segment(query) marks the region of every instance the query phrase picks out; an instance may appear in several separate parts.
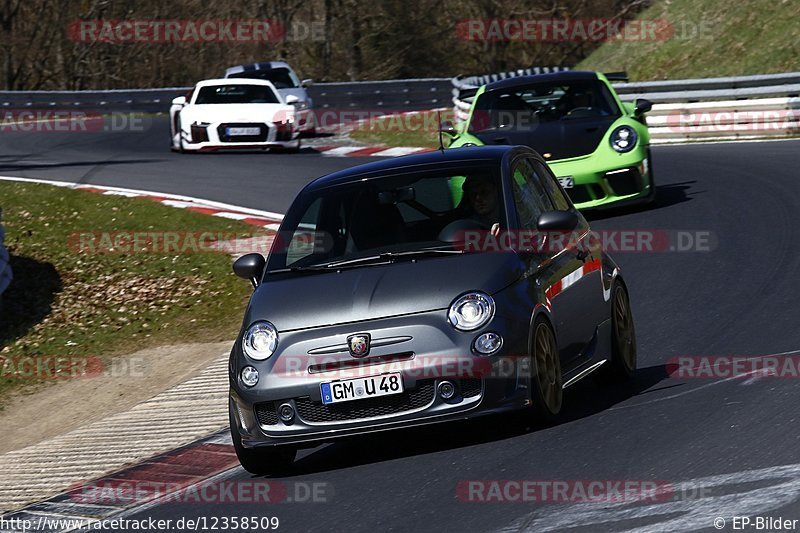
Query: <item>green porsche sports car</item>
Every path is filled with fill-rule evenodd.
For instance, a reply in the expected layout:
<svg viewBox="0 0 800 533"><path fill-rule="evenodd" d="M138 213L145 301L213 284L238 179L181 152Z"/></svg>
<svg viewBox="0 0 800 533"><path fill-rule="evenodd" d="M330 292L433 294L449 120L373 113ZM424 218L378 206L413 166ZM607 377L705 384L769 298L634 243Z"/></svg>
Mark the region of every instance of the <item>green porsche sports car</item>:
<svg viewBox="0 0 800 533"><path fill-rule="evenodd" d="M482 86L475 93L468 119L455 127L443 125L442 131L451 137L449 148L499 144L525 145L534 149L544 157L578 209L594 209L651 202L655 196L652 162L649 147L650 139L644 116L652 107L651 102L640 98L633 103L622 102L605 75L595 72L568 71L555 73L509 78Z"/></svg>

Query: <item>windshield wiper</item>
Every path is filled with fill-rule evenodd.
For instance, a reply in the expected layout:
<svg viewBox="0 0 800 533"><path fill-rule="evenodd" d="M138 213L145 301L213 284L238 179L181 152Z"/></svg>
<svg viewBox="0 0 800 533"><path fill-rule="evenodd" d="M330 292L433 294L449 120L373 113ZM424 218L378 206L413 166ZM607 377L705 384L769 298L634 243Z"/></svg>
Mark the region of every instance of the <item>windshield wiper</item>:
<svg viewBox="0 0 800 533"><path fill-rule="evenodd" d="M327 265L310 265L308 266L299 266L268 270L266 274L276 274L292 272L293 273L299 273L320 272L328 270Z"/></svg>
<svg viewBox="0 0 800 533"><path fill-rule="evenodd" d="M371 264L390 263L397 259L427 256L462 254L466 252L464 250L448 248L426 248L428 249L411 250L396 252L384 252L379 254L368 256L332 262L324 265L313 265L314 268L329 269L337 269L343 267L352 267Z"/></svg>

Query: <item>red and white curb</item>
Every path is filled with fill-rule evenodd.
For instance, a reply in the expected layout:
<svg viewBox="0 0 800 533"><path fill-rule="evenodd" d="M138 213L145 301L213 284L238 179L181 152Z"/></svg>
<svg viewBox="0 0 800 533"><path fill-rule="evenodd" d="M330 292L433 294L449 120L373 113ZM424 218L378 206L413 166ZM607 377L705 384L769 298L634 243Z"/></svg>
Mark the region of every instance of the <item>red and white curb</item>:
<svg viewBox="0 0 800 533"><path fill-rule="evenodd" d="M399 147L373 146L315 146L314 149L327 157L394 157L427 152L435 150L435 148L417 147Z"/></svg>
<svg viewBox="0 0 800 533"><path fill-rule="evenodd" d="M228 430L223 431L190 444L150 458L143 462L90 481L74 483L64 492L16 511L2 516L3 523L11 528L4 527L1 531L40 531L65 532L90 529L93 524L118 518L133 509L156 505L168 498L179 498L193 487L201 483L209 483L210 489L225 490L210 483L239 464L229 439Z"/></svg>
<svg viewBox="0 0 800 533"><path fill-rule="evenodd" d="M112 196L122 196L134 198L146 198L168 206L239 221L264 228L276 232L283 217L281 214L222 203L188 196L116 187L37 179L29 178L0 176L0 181L5 181L44 184L92 192Z"/></svg>
<svg viewBox="0 0 800 533"><path fill-rule="evenodd" d="M79 484L144 460L140 465L129 467L127 471L142 472L141 467L155 461L148 458L187 445L210 434L216 434L227 427L228 380L227 369L229 356L226 352L195 377L161 393L125 412L110 416L67 433L28 447L3 454L0 458L0 510L10 510L67 491L74 491ZM178 467L177 474L188 482L198 476L208 477L221 468L228 468L236 465L232 447L218 437L215 442L226 444L214 450L225 457L208 456L222 461L211 462L211 466L196 468L190 476ZM67 498L59 508L67 508L76 504ZM138 479L153 479L143 475ZM118 479L119 473L109 476Z"/></svg>

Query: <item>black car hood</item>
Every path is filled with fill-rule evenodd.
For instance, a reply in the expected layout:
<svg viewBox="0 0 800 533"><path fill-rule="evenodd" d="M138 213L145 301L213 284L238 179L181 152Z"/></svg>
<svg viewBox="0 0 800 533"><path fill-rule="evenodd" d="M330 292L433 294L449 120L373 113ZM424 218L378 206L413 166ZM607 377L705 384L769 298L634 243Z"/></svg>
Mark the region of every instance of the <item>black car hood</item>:
<svg viewBox="0 0 800 533"><path fill-rule="evenodd" d="M492 295L519 279L524 270L524 264L514 252L496 253L488 252L420 259L415 262L403 260L394 264L365 266L334 272L299 274L268 274L253 295L245 322L268 320L281 332L291 330L339 324L448 308L454 299L463 292L477 289Z"/></svg>
<svg viewBox="0 0 800 533"><path fill-rule="evenodd" d="M534 127L523 129L508 128L485 130L475 134L485 145L501 144L522 145L529 146L541 154L550 153L549 160L557 160L587 155L593 152L598 146L608 129L619 117L604 117L579 118L540 123Z"/></svg>

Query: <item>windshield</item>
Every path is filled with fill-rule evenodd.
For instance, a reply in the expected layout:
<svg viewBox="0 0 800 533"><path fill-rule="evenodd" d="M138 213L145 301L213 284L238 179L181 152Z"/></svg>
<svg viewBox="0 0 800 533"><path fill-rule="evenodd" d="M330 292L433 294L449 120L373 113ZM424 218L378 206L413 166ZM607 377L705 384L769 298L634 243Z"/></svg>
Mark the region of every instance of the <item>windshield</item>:
<svg viewBox="0 0 800 533"><path fill-rule="evenodd" d="M245 71L231 75L232 78L260 79L272 82L277 89L295 88L300 86L300 81L291 70L284 68L274 68L276 69Z"/></svg>
<svg viewBox="0 0 800 533"><path fill-rule="evenodd" d="M328 265L384 254L396 256L408 252L443 251L454 246L447 236L458 227L489 229L495 224L505 225L506 218L502 200L499 170L488 166L439 173L409 174L354 182L330 187L301 195L289 211L281 228L279 245L275 245L270 255L269 271L283 268Z"/></svg>
<svg viewBox="0 0 800 533"><path fill-rule="evenodd" d="M529 129L541 123L573 119L620 116L620 110L605 84L597 80L581 80L564 83L557 81L486 92L480 95L475 106L469 128L471 132L476 132L500 128Z"/></svg>
<svg viewBox="0 0 800 533"><path fill-rule="evenodd" d="M196 99L195 104L232 104L255 103L279 103L279 99L271 88L265 85L253 85L249 84L235 85L224 85L206 86L200 88Z"/></svg>

